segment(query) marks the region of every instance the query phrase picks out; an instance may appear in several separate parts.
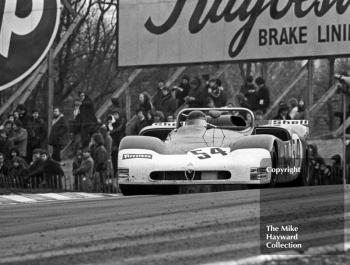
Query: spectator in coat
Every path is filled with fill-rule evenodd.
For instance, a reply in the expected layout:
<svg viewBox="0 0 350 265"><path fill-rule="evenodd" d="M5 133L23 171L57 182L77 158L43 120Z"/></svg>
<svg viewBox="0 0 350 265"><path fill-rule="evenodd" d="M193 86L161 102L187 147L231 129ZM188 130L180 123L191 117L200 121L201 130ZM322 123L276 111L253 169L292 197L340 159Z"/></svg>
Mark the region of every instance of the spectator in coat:
<svg viewBox="0 0 350 265"><path fill-rule="evenodd" d="M32 160L29 166L28 171L28 177L31 184L31 187L36 188L40 187L44 180L43 175L43 169L44 163L41 159L41 157L42 149L36 148L38 149L34 149L32 153Z"/></svg>
<svg viewBox="0 0 350 265"><path fill-rule="evenodd" d="M162 112L158 111L156 111L153 117L153 122L156 123L162 122L164 119L164 114Z"/></svg>
<svg viewBox="0 0 350 265"><path fill-rule="evenodd" d="M22 123L22 127L26 129L27 129L27 124L29 120L30 117L29 116L27 112L27 111L26 107L22 104L19 104L16 109L18 112L18 118Z"/></svg>
<svg viewBox="0 0 350 265"><path fill-rule="evenodd" d="M141 109L140 109L136 111L137 120L136 121L133 130L132 129L133 135L138 135L141 130L145 127L148 126L148 122L145 116L145 115Z"/></svg>
<svg viewBox="0 0 350 265"><path fill-rule="evenodd" d="M267 110L270 105L270 95L269 88L265 85L265 81L262 77L258 77L257 79L256 77L255 83L256 83L258 87L257 94L257 99L258 109L263 111L263 113L266 113Z"/></svg>
<svg viewBox="0 0 350 265"><path fill-rule="evenodd" d="M218 108L226 106L226 100L227 102L226 96L223 89L222 84L220 79L211 79L207 87L209 98L210 106Z"/></svg>
<svg viewBox="0 0 350 265"><path fill-rule="evenodd" d="M11 138L13 134L13 122L12 122L8 120L8 122L7 120L4 124L4 129L8 138Z"/></svg>
<svg viewBox="0 0 350 265"><path fill-rule="evenodd" d="M80 109L81 103L80 99L75 99L74 102L73 116L73 120L70 121L70 129L72 141L72 148L74 155L77 151L77 150L82 148L82 143L80 131Z"/></svg>
<svg viewBox="0 0 350 265"><path fill-rule="evenodd" d="M84 148L81 155L82 155L81 160L78 165L77 163L75 169L73 169L73 173L75 177L75 184L76 190L81 189L84 191L92 191L94 176L93 174L94 170L94 161L91 156L91 152L89 148Z"/></svg>
<svg viewBox="0 0 350 265"><path fill-rule="evenodd" d="M2 175L6 176L8 171L7 166L5 164L5 157L3 153L0 153L0 175Z"/></svg>
<svg viewBox="0 0 350 265"><path fill-rule="evenodd" d="M113 169L111 157L112 155L112 147L113 141L107 128L105 125L103 125L99 128L99 132L102 136L104 141L104 145L106 149L107 153L108 162L107 173L108 176L113 176Z"/></svg>
<svg viewBox="0 0 350 265"><path fill-rule="evenodd" d="M110 159L112 148L112 141L113 141L107 128L105 125L102 125L99 129L99 133L102 135L104 143L104 145L107 151L109 159Z"/></svg>
<svg viewBox="0 0 350 265"><path fill-rule="evenodd" d="M206 107L208 106L208 94L206 90L201 87L201 80L197 77L190 82L191 89L187 97L185 97L185 101L187 106L191 108L195 108Z"/></svg>
<svg viewBox="0 0 350 265"><path fill-rule="evenodd" d="M330 184L341 184L342 182L342 159L340 155L338 154L331 156L331 176L332 183Z"/></svg>
<svg viewBox="0 0 350 265"><path fill-rule="evenodd" d="M65 175L59 163L58 162L53 160L49 155L47 151L43 150L40 156L40 157L43 162L43 177L47 187L50 188L58 189L62 188L61 177Z"/></svg>
<svg viewBox="0 0 350 265"><path fill-rule="evenodd" d="M3 128L1 131L0 129L0 153L2 153L3 154L5 159L8 159L10 156L10 151L12 147L12 143L9 139L6 134L6 132Z"/></svg>
<svg viewBox="0 0 350 265"><path fill-rule="evenodd" d="M27 174L28 165L25 163L23 163L23 161L20 157L14 156L10 161L9 168L9 172L8 170L9 175L14 176L26 176Z"/></svg>
<svg viewBox="0 0 350 265"><path fill-rule="evenodd" d="M8 175L10 176L12 184L13 184L17 187L27 187L27 173L28 169L21 161L19 157L15 157L11 159L10 164L8 171Z"/></svg>
<svg viewBox="0 0 350 265"><path fill-rule="evenodd" d="M13 123L15 120L19 120L20 116L19 115L19 111L17 108L13 113L14 120Z"/></svg>
<svg viewBox="0 0 350 265"><path fill-rule="evenodd" d="M79 99L81 98L77 98L74 100L73 107L73 118L74 120L77 119L77 118L80 114L80 107L82 104L81 100Z"/></svg>
<svg viewBox="0 0 350 265"><path fill-rule="evenodd" d="M146 112L146 117L145 115L148 125L152 125L154 122L154 117L151 111L147 111L149 112Z"/></svg>
<svg viewBox="0 0 350 265"><path fill-rule="evenodd" d="M166 117L169 115L173 114L176 110L176 101L171 95L169 87L163 87L162 90L162 96L157 110L162 111Z"/></svg>
<svg viewBox="0 0 350 265"><path fill-rule="evenodd" d="M174 122L175 120L174 115L169 115L167 118L167 122Z"/></svg>
<svg viewBox="0 0 350 265"><path fill-rule="evenodd" d="M298 111L298 100L295 98L291 98L289 101L290 108L289 115L291 119L295 119L297 117Z"/></svg>
<svg viewBox="0 0 350 265"><path fill-rule="evenodd" d="M140 93L139 96L138 104L138 108L141 109L146 113L150 111L152 111L153 107L151 101L150 102L150 97L145 93Z"/></svg>
<svg viewBox="0 0 350 265"><path fill-rule="evenodd" d="M117 170L117 166L118 152L119 144L121 140L125 135L126 120L121 114L118 110L114 110L109 116L108 114L106 126L112 138L112 151L111 153L112 157L112 161L114 172L118 171Z"/></svg>
<svg viewBox="0 0 350 265"><path fill-rule="evenodd" d="M9 161L13 159L15 157L17 157L21 164L23 164L24 167L28 168L28 165L26 161L21 157L20 158L20 154L17 148L11 148L10 151L10 156L8 160ZM11 164L8 164L8 168L10 165Z"/></svg>
<svg viewBox="0 0 350 265"><path fill-rule="evenodd" d="M94 180L94 186L97 190L101 191L101 188L103 188L104 180L106 179L108 167L108 156L106 148L104 146L103 136L99 133L95 133L92 137L90 142L91 154L94 161L94 169L97 174L96 178Z"/></svg>
<svg viewBox="0 0 350 265"><path fill-rule="evenodd" d="M44 123L43 119L40 118L38 110L33 110L32 115L27 124L28 138L28 147L27 149L28 153L28 157L32 157L32 152L33 150L38 148L42 148L43 142L45 141L46 135L45 123Z"/></svg>
<svg viewBox="0 0 350 265"><path fill-rule="evenodd" d="M289 109L288 105L284 102L281 102L279 106L279 108L277 116L274 117L274 120L291 120L291 118L288 113L289 113Z"/></svg>
<svg viewBox="0 0 350 265"><path fill-rule="evenodd" d="M91 136L95 131L97 127L97 119L95 115L95 112L93 103L89 96L87 95L83 92L81 92L80 95L81 105L79 109L79 120L77 120L79 130L81 137L82 143L82 147L87 147L89 144L91 137Z"/></svg>
<svg viewBox="0 0 350 265"><path fill-rule="evenodd" d="M295 117L296 120L301 120L305 118L305 103L303 99L301 98L299 98L298 103L298 111Z"/></svg>
<svg viewBox="0 0 350 265"><path fill-rule="evenodd" d="M22 127L22 123L20 120L16 120L13 125L13 134L11 138L10 139L13 143L14 148L15 148L19 151L19 155L23 158L26 158L27 152L27 147L28 135L27 130Z"/></svg>
<svg viewBox="0 0 350 265"><path fill-rule="evenodd" d="M154 95L152 103L155 110L159 110L160 106L160 104L162 96L162 89L163 89L165 85L164 82L159 82L157 87L157 91L155 97Z"/></svg>
<svg viewBox="0 0 350 265"><path fill-rule="evenodd" d="M245 84L241 87L240 92L240 94L244 96L244 107L251 109L253 111L257 110L258 106L258 101L257 103L258 98L257 93L257 88L254 84L254 80L252 76L247 76ZM243 107L243 103L241 106Z"/></svg>
<svg viewBox="0 0 350 265"><path fill-rule="evenodd" d="M7 121L8 121L13 124L15 120L15 119L13 114L9 114L8 117Z"/></svg>
<svg viewBox="0 0 350 265"><path fill-rule="evenodd" d="M81 189L81 181L79 176L75 173L78 168L80 168L83 158L83 154L82 149L78 149L75 154L75 155L73 159L72 168L72 173L74 177L74 190L76 190L77 191Z"/></svg>
<svg viewBox="0 0 350 265"><path fill-rule="evenodd" d="M60 111L61 110L57 107L55 108L54 109L53 118L51 130L49 137L49 145L51 145L53 149L52 155L52 159L59 162L61 161L61 154L60 156L61 151L67 143L67 138L69 131L68 125L66 120L64 116Z"/></svg>
<svg viewBox="0 0 350 265"><path fill-rule="evenodd" d="M178 108L184 104L185 102L185 98L188 94L191 88L190 85L190 77L187 75L183 75L181 83L177 86L175 86L172 88L176 91L177 107Z"/></svg>
<svg viewBox="0 0 350 265"><path fill-rule="evenodd" d="M126 120L121 114L119 110L114 110L111 114L107 116L107 119L106 126L112 138L113 144L113 146L119 146L121 139L125 136L125 132Z"/></svg>
<svg viewBox="0 0 350 265"><path fill-rule="evenodd" d="M254 113L255 115L255 121L259 124L257 125L262 124L263 118L264 120L264 115L262 111L260 110L259 110Z"/></svg>

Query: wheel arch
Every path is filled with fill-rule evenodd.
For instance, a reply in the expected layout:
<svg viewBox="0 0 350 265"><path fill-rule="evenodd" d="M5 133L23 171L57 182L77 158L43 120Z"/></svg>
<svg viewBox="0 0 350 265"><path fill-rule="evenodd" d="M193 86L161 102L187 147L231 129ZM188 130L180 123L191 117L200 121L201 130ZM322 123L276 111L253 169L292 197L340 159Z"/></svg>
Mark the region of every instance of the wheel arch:
<svg viewBox="0 0 350 265"><path fill-rule="evenodd" d="M164 142L163 142L159 139L155 137L145 136L125 136L121 141L119 147L119 151L121 151L127 149L141 149L150 150L160 154L165 153L165 149Z"/></svg>
<svg viewBox="0 0 350 265"><path fill-rule="evenodd" d="M250 136L244 137L235 142L230 145L231 151L233 151L239 149L260 148L265 149L271 152L272 151L274 147L276 147L278 153L278 145L277 138L273 136L269 135L252 135Z"/></svg>

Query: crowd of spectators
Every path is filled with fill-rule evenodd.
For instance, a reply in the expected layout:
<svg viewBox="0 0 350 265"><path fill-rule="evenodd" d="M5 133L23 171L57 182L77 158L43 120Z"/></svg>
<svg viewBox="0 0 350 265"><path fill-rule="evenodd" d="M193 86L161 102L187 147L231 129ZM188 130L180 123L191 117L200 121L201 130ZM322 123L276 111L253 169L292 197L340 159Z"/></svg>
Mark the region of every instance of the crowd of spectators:
<svg viewBox="0 0 350 265"><path fill-rule="evenodd" d="M224 107L227 103L227 96L225 89L223 88L221 80L216 78L212 79L200 78L199 77L191 78L187 75L184 75L178 85L172 87L164 82L159 82L156 88L156 93L153 98L146 93L141 93L139 96L137 108L135 115L136 117L136 121L131 131L132 134L138 134L142 128L155 122L173 122L179 109L186 108Z"/></svg>
<svg viewBox="0 0 350 265"><path fill-rule="evenodd" d="M241 86L240 92L237 96L237 101L239 106L251 109L254 112L256 121L263 120L265 115L267 111L270 106L270 92L268 87L266 86L265 81L262 77L258 77L254 80L253 76L248 76L245 83ZM297 120L305 118L305 103L301 97L298 99L294 98L290 98L288 102L282 101L279 104L278 108L277 115L272 118L275 120Z"/></svg>
<svg viewBox="0 0 350 265"><path fill-rule="evenodd" d="M135 115L136 119L130 132L136 135L146 126L150 125L155 122L169 122L174 121L178 111L183 108L211 108L232 107L237 106L249 108L253 111L258 119L263 119L265 113L270 106L270 93L269 88L265 85L265 80L261 77L254 78L249 76L244 84L241 88L236 98L228 98L228 94L219 78L208 78L208 76L198 77L191 77L184 75L178 85L171 87L167 84L163 82L159 82L157 87L155 96L153 98L146 93L140 93ZM295 117L301 117L303 100L301 99L297 102L298 110L295 114L295 104L288 106L288 114L290 109L294 109L291 114ZM287 104L283 103L280 107L279 114L286 109ZM278 115L278 119L283 118Z"/></svg>
<svg viewBox="0 0 350 265"><path fill-rule="evenodd" d="M304 100L300 98L298 101L296 98L292 98L287 102L289 103L283 102L285 101L280 102L277 114L274 118L276 120L301 120L305 118L305 105Z"/></svg>
<svg viewBox="0 0 350 265"><path fill-rule="evenodd" d="M33 109L29 115L24 105L18 105L14 112L8 115L6 120L0 125L0 186L25 187L30 187L35 188L41 186L49 186L53 188L58 188L62 184L56 180L57 176L62 176L64 173L61 167L60 160L59 151L65 144L62 140L62 134L68 132L68 126L65 121L63 114L61 114L59 108L55 108L53 115L54 116L48 143L53 146L52 158L46 148L47 129L47 125L41 117L38 109Z"/></svg>
<svg viewBox="0 0 350 265"><path fill-rule="evenodd" d="M33 110L29 118L27 111L23 105L19 105L14 112L9 115L0 127L0 186L23 188L59 188L63 185L60 179L65 173L61 167L65 165L61 160L61 153L71 139L71 146L75 155L72 167L72 172L75 180L74 185L76 189L91 190L101 190L108 178L112 177L117 166L117 156L119 143L125 133L126 122L119 110L112 111L106 118L105 122L98 121L95 115L94 104L87 94L82 92L74 102L73 119L68 120L59 107L54 107L52 122L49 126L41 117L38 110ZM49 127L49 135L45 129Z"/></svg>

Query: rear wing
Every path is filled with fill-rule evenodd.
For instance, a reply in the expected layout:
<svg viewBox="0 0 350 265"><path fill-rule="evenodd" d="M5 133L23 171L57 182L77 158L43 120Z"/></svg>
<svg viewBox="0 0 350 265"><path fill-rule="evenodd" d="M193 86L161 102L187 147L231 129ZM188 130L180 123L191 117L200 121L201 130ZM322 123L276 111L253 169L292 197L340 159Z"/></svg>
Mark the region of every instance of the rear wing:
<svg viewBox="0 0 350 265"><path fill-rule="evenodd" d="M163 141L165 140L170 132L176 128L176 123L174 122L161 122L159 123L155 123L150 126L147 126L142 129L139 133L140 136L148 136L155 137Z"/></svg>
<svg viewBox="0 0 350 265"><path fill-rule="evenodd" d="M307 126L309 125L309 121L307 120L269 120L268 123L268 125L272 125L276 126L281 125L302 125Z"/></svg>

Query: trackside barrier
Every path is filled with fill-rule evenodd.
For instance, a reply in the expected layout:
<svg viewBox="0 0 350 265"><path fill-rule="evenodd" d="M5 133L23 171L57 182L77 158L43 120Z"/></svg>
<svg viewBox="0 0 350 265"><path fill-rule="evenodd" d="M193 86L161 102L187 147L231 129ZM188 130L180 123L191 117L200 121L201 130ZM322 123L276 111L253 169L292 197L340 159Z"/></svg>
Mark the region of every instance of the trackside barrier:
<svg viewBox="0 0 350 265"><path fill-rule="evenodd" d="M110 177L104 174L95 173L92 178L84 175L64 176L52 176L48 177L38 176L33 177L23 176L8 176L0 175L0 190L7 192L26 192L30 193L45 192L67 192L71 191L105 193L118 193L118 182L116 177Z"/></svg>
<svg viewBox="0 0 350 265"><path fill-rule="evenodd" d="M73 190L76 191L92 192L103 193L117 193L118 191L118 182L116 177L110 177L105 174L97 173L95 173L92 178L84 175L74 175L74 183Z"/></svg>

